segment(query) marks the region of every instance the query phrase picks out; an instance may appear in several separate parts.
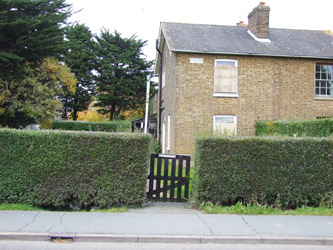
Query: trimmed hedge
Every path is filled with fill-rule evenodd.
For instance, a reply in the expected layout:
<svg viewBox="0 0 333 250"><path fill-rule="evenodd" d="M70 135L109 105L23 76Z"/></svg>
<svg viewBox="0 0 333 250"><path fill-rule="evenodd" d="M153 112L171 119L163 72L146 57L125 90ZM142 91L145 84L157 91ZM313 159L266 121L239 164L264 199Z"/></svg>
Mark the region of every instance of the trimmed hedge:
<svg viewBox="0 0 333 250"><path fill-rule="evenodd" d="M327 137L333 134L333 119L328 118L326 119L322 119L303 121L274 121L268 122L262 121L258 121L255 126L256 130L256 135L269 135L276 134L292 136L296 135L299 136L325 137Z"/></svg>
<svg viewBox="0 0 333 250"><path fill-rule="evenodd" d="M27 131L7 129L0 129L0 202L21 203L49 207L72 207L80 208L84 207L88 209L92 206L109 207L116 205L135 204L144 203L150 152L152 140L150 135L117 133L60 131Z"/></svg>
<svg viewBox="0 0 333 250"><path fill-rule="evenodd" d="M131 122L125 121L102 122L92 122L70 121L54 121L53 124L53 129L59 130L63 130L84 131L94 131L113 132L131 132Z"/></svg>
<svg viewBox="0 0 333 250"><path fill-rule="evenodd" d="M193 195L195 200L199 202L206 201L230 205L241 201L247 203L253 202L291 208L299 207L303 205L312 205L317 206L324 202L331 205L333 197L332 165L333 161L333 140L325 138L292 138L288 137L280 138L273 137L269 138L257 137L225 137L219 138L207 137L205 138L197 138L195 144L195 170L193 184Z"/></svg>

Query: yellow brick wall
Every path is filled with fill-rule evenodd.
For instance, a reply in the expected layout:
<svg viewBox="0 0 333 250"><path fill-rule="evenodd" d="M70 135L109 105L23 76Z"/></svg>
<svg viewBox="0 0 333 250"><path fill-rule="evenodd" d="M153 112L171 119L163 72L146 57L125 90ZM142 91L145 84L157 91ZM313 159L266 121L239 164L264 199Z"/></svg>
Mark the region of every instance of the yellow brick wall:
<svg viewBox="0 0 333 250"><path fill-rule="evenodd" d="M169 60L165 57L166 81L166 86L163 91L165 114L170 113L172 118L171 131L171 137L172 145L170 153L193 154L194 150L194 137L197 133L206 129L212 129L214 115L237 115L237 129L238 135L254 135L255 131L254 127L256 120L270 120L284 118L296 118L326 116L332 116L333 100L316 100L314 94L315 63L333 63L333 60L300 59L264 57L217 55L178 53L173 53ZM214 89L214 59L233 59L238 60L238 98L213 97ZM204 59L202 64L193 64L189 62L191 57Z"/></svg>
<svg viewBox="0 0 333 250"><path fill-rule="evenodd" d="M173 53L168 50L166 45L164 46L162 60L162 72L165 74L162 92L162 101L163 99L162 107L165 109L162 111L161 122L165 124L165 153L171 153L171 154L175 153L177 139L175 138L176 126L176 81L177 61L177 57L176 53ZM170 134L170 150L167 150L168 144L168 116L169 114L171 119ZM161 145L163 138L163 133L161 133ZM162 131L162 124L161 129Z"/></svg>

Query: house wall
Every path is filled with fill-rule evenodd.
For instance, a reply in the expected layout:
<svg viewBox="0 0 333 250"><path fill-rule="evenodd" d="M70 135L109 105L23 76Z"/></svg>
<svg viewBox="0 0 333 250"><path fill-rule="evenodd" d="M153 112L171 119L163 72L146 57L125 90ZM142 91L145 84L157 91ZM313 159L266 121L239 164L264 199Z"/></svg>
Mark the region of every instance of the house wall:
<svg viewBox="0 0 333 250"><path fill-rule="evenodd" d="M151 109L150 114L154 114L157 113L158 115L158 102L159 98L158 97L158 92L159 94L158 89L152 96L151 94L150 100L152 111Z"/></svg>
<svg viewBox="0 0 333 250"><path fill-rule="evenodd" d="M162 91L162 99L163 101L162 106L164 109L162 112L162 118L161 122L165 124L165 153L171 153L171 154L175 153L176 143L176 104L177 100L176 91L176 70L177 64L176 57L176 53L173 53L167 49L167 46L164 46L163 52L162 63L162 76L164 73L163 82L164 80ZM168 115L170 115L170 150L167 150L168 142ZM161 133L161 142L162 144L163 133Z"/></svg>
<svg viewBox="0 0 333 250"><path fill-rule="evenodd" d="M214 115L237 115L237 135L254 135L255 131L254 127L256 120L269 120L285 118L297 118L327 116L333 116L333 101L316 99L314 93L315 63L333 63L333 60L300 59L263 57L216 55L177 53L177 57L172 57L165 67L172 76L167 76L167 84L164 93L164 103L166 114L170 112L175 115L176 126L172 123L172 153L189 154L193 156L194 150L194 138L196 133L212 129ZM238 98L213 97L214 89L214 59L238 59ZM190 58L202 58L204 63L190 63ZM175 75L175 68L171 63L177 63L177 72ZM175 79L178 83L175 89ZM177 95L172 96L175 90ZM168 85L172 88L168 90ZM201 61L197 59L193 61Z"/></svg>

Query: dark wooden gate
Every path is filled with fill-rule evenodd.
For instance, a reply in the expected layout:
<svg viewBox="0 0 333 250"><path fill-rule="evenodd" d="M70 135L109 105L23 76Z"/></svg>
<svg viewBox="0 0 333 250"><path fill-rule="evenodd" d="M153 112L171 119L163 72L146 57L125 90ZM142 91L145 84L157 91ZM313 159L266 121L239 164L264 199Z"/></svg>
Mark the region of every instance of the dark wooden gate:
<svg viewBox="0 0 333 250"><path fill-rule="evenodd" d="M147 197L158 201L183 202L187 201L189 196L190 162L190 155L177 155L151 153L150 171L148 177L148 190Z"/></svg>

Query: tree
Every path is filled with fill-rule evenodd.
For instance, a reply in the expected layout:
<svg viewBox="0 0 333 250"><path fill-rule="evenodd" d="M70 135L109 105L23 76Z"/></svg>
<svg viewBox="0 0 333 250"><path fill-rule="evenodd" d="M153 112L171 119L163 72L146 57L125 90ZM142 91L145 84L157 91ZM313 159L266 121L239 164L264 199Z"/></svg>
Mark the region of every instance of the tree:
<svg viewBox="0 0 333 250"><path fill-rule="evenodd" d="M95 68L98 74L96 78L97 84L97 89L98 93L96 97L97 102L94 106L101 107L98 111L104 114L108 114L111 121L118 115L121 110L135 109L136 107L145 103L146 83L146 78L149 73L150 75L149 69L153 63L152 61L146 61L141 51L146 44L146 42L136 38L136 35L129 38L122 38L120 33L116 31L112 33L104 29L100 36L96 36L97 43L96 48L97 60Z"/></svg>
<svg viewBox="0 0 333 250"><path fill-rule="evenodd" d="M57 114L61 106L61 101L56 97L66 92L75 93L76 80L68 67L59 63L57 59L53 58L45 58L40 64L40 68L35 68L30 65L30 63L26 62L21 73L26 76L18 82L14 80L10 81L0 79L0 120L2 126L18 127L26 122L31 122L32 119L41 116L49 116Z"/></svg>
<svg viewBox="0 0 333 250"><path fill-rule="evenodd" d="M40 85L45 83L45 79L40 82L41 78L36 76L37 69L39 70L44 57L51 56L59 58L64 51L65 47L63 36L67 17L72 15L71 5L65 3L65 0L0 0L0 91L1 95L0 108L1 112L0 121L2 125L9 123L12 120L20 121L19 117L31 119L32 115L28 108L23 107L29 103L35 103L39 98L36 94L41 93L43 97L47 97L48 93L43 94L40 90L49 86ZM53 95L50 96L49 104L54 101Z"/></svg>
<svg viewBox="0 0 333 250"><path fill-rule="evenodd" d="M65 49L63 37L65 27L60 27L66 23L66 19L71 15L71 5L65 3L65 0L0 0L0 71L2 75L10 70L14 70L17 66L24 65L20 62L28 60L31 64L39 61L40 57L51 56L58 57Z"/></svg>
<svg viewBox="0 0 333 250"><path fill-rule="evenodd" d="M68 110L72 111L72 115L73 120L77 120L78 116L78 112L80 112L88 109L89 104L92 102L95 91L95 87L92 70L95 68L93 63L94 59L93 44L94 44L92 32L83 24L75 24L66 30L67 46L67 50L64 55L63 61L71 68L72 73L74 73L78 81L77 84L75 94L68 94L62 97L62 101L64 106L63 117L67 117Z"/></svg>

